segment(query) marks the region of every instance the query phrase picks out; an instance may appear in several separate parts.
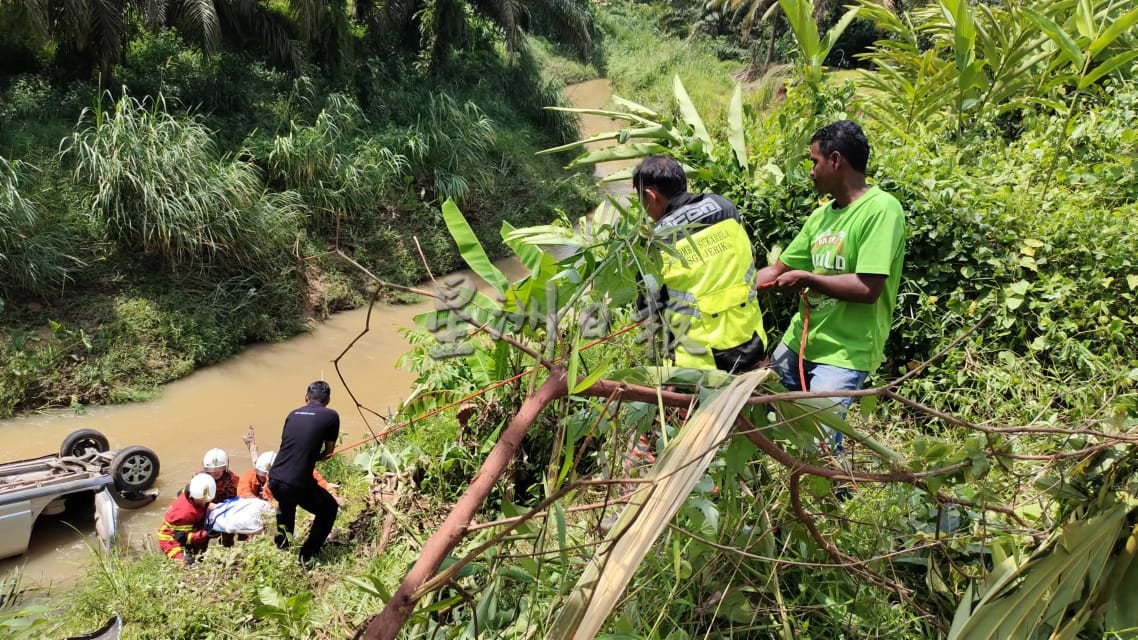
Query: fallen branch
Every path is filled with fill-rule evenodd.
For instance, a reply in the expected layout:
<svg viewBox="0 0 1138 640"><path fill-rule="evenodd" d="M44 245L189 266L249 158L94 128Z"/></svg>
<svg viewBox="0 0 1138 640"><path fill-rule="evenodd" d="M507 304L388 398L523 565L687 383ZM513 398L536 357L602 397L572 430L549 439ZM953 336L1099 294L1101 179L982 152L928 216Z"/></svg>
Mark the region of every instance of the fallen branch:
<svg viewBox="0 0 1138 640"><path fill-rule="evenodd" d="M545 406L568 393L565 372L556 369L533 395L525 400L500 437L466 490L437 531L425 543L418 560L405 577L380 614L370 621L363 637L369 640L394 640L414 609L415 603L413 596L420 587L435 575L443 561L462 539L473 517L514 455L522 440Z"/></svg>

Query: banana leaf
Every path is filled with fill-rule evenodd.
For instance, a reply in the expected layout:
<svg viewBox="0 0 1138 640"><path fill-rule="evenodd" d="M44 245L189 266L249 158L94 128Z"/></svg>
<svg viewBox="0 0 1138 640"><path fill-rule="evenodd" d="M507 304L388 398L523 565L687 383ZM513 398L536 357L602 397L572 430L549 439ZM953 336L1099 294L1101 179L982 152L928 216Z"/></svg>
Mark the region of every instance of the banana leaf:
<svg viewBox="0 0 1138 640"><path fill-rule="evenodd" d="M947 640L963 640L973 638L1014 639L1036 637L1040 634L1059 633L1067 608L1082 603L1096 591L1103 576L1111 553L1118 538L1127 513L1126 505L1116 505L1099 515L1070 523L1050 539L1019 568L1003 575L971 610L971 614L963 624L954 623ZM971 602L966 600L959 607L971 606ZM1069 624L1063 631L1069 633L1071 628Z"/></svg>
<svg viewBox="0 0 1138 640"><path fill-rule="evenodd" d="M739 166L745 171L749 171L749 163L745 141L745 134L743 118L742 86L737 83L728 109L728 140Z"/></svg>
<svg viewBox="0 0 1138 640"><path fill-rule="evenodd" d="M629 143L586 152L569 163L568 168L573 168L585 165L624 160L636 159L670 152L667 148L657 143Z"/></svg>
<svg viewBox="0 0 1138 640"><path fill-rule="evenodd" d="M614 103L632 113L643 117L659 119L661 117L660 114L643 105L621 97L614 94L610 97Z"/></svg>
<svg viewBox="0 0 1138 640"><path fill-rule="evenodd" d="M647 139L665 139L678 141L678 133L663 124L633 129L624 129L608 132L599 133L592 136L556 147L539 151L537 155L557 153L581 147L589 144L611 140Z"/></svg>
<svg viewBox="0 0 1138 640"><path fill-rule="evenodd" d="M710 155L714 148L712 140L701 118L678 75L673 80L673 89L683 120L692 128L695 138L700 142L703 152Z"/></svg>
<svg viewBox="0 0 1138 640"><path fill-rule="evenodd" d="M458 246L460 254L474 272L500 293L505 292L509 285L508 280L489 258L480 242L467 221L453 200L448 198L444 203L442 207L443 214L447 227Z"/></svg>

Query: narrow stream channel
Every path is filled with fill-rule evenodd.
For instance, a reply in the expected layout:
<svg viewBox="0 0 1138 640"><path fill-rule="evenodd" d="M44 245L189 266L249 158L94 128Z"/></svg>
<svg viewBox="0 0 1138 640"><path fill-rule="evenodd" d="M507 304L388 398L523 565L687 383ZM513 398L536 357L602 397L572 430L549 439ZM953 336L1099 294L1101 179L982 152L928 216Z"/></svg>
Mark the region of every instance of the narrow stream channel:
<svg viewBox="0 0 1138 640"><path fill-rule="evenodd" d="M240 473L251 466L242 437L250 425L255 426L261 450L276 449L285 414L302 403L306 385L314 379L326 378L332 387L332 407L340 412L345 443L365 438L369 431L339 381L331 362L363 328L368 310L364 308L334 315L308 333L277 344L253 345L228 361L201 370L163 387L159 398L150 402L92 408L81 414L64 410L0 421L0 462L30 458L56 452L65 436L76 429L94 428L108 436L112 449L141 444L154 450L160 459L159 500L144 509L120 511L120 534L128 548L148 548L170 499L200 467L203 453L214 446L227 450L233 470ZM392 413L412 388L414 374L396 366L397 359L410 348L399 329L412 326L413 316L430 308L429 301L411 305L377 305L372 313L371 329L341 364L345 377L360 400L376 411ZM92 557L89 548L97 544L89 515L66 514L61 517L41 517L34 526L29 552L21 556L0 561L0 581L19 570L21 587L63 587L77 580ZM565 92L575 107L602 108L609 99L609 81L600 79L569 86ZM583 136L614 129L614 122L604 117L584 115L580 124ZM497 263L511 281L523 275L521 265L511 260ZM621 163L609 163L597 172L603 174L621 168ZM606 190L616 196L627 192L628 186Z"/></svg>

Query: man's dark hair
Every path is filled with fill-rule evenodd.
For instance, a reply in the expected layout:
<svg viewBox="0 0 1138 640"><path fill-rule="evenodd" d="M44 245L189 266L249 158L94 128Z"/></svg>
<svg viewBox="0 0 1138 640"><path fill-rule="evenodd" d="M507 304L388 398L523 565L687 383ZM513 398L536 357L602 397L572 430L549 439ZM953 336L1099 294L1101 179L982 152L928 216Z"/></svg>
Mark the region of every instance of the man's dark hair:
<svg viewBox="0 0 1138 640"><path fill-rule="evenodd" d="M323 380L313 382L308 386L306 396L311 401L315 401L327 406L330 399L330 386Z"/></svg>
<svg viewBox="0 0 1138 640"><path fill-rule="evenodd" d="M823 155L828 156L835 151L839 152L847 161L851 167L860 172L865 173L870 152L870 148L866 135L862 129L856 122L849 120L842 120L827 125L816 131L811 139L811 144L818 143L819 148Z"/></svg>
<svg viewBox="0 0 1138 640"><path fill-rule="evenodd" d="M656 155L645 158L634 170L632 180L634 189L640 194L647 188L651 188L664 197L670 199L687 191L687 180L682 167L674 158L666 155Z"/></svg>

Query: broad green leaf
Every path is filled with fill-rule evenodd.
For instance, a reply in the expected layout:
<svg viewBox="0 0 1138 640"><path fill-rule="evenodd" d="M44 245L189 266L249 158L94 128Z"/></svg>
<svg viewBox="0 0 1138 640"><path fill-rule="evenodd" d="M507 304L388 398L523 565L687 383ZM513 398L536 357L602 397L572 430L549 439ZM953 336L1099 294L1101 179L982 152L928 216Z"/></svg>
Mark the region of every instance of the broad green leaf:
<svg viewBox="0 0 1138 640"><path fill-rule="evenodd" d="M678 75L675 75L673 81L674 92L683 120L692 128L695 138L701 142L704 153L711 154L714 147L710 136L704 124Z"/></svg>
<svg viewBox="0 0 1138 640"><path fill-rule="evenodd" d="M1131 535L1127 541L1126 548L1116 556L1114 563L1127 562L1126 566L1107 604L1105 621L1107 630L1121 633L1138 629L1138 562L1134 562L1131 553L1138 542L1138 531L1132 529Z"/></svg>
<svg viewBox="0 0 1138 640"><path fill-rule="evenodd" d="M460 254L473 271L497 291L504 292L509 286L508 280L489 258L474 232L454 201L448 198L442 205L443 214L447 227L458 246Z"/></svg>
<svg viewBox="0 0 1138 640"><path fill-rule="evenodd" d="M390 598L390 592L377 577L369 575L362 577L348 576L344 577L344 581L355 586L364 592L378 599L385 604Z"/></svg>
<svg viewBox="0 0 1138 640"><path fill-rule="evenodd" d="M593 385L608 372L612 364L619 355L615 353L611 353L606 359L596 366L594 370L587 376L570 389L570 394L577 394Z"/></svg>
<svg viewBox="0 0 1138 640"><path fill-rule="evenodd" d="M813 60L817 55L820 49L820 38L817 27L813 17L813 3L809 0L779 0L779 4L782 8L784 16L790 25L803 60Z"/></svg>
<svg viewBox="0 0 1138 640"><path fill-rule="evenodd" d="M1062 27L1057 24L1046 15L1034 9L1025 6L1020 9L1031 20L1037 25L1041 31L1057 45L1062 53L1078 71L1083 68L1083 56L1081 48L1076 44L1073 38L1064 31Z"/></svg>
<svg viewBox="0 0 1138 640"><path fill-rule="evenodd" d="M502 312L499 304L480 292L476 292L469 303L462 306L461 310L476 322L482 324L489 324ZM430 330L445 330L462 326L468 326L456 316L453 321L454 327L447 326L451 321L448 316L449 311L445 309L436 309L416 314L413 319L416 326Z"/></svg>
<svg viewBox="0 0 1138 640"><path fill-rule="evenodd" d="M1087 55L1093 59L1100 53L1108 47L1124 33L1128 31L1138 23L1138 8L1135 8L1110 23L1110 24L1104 32L1092 41L1087 50Z"/></svg>
<svg viewBox="0 0 1138 640"><path fill-rule="evenodd" d="M974 17L970 4L965 0L942 0L942 4L950 10L953 20L954 52L956 67L960 74L959 85L963 91L972 86L971 79L966 84L965 80L973 66L976 31Z"/></svg>
<svg viewBox="0 0 1138 640"><path fill-rule="evenodd" d="M507 221L503 220L500 229L500 235L505 243L511 248L525 267L533 273L545 264L547 258L556 265L556 261L544 251L530 243L525 242L516 234L517 230Z"/></svg>
<svg viewBox="0 0 1138 640"><path fill-rule="evenodd" d="M1094 40L1096 36L1097 31L1094 19L1094 12L1092 0L1076 0L1076 10L1075 23L1080 35L1088 40Z"/></svg>
<svg viewBox="0 0 1138 640"><path fill-rule="evenodd" d="M603 116L614 119L618 119L641 124L645 126L654 126L660 124L632 113L600 109L560 107L546 107L548 110L568 113L585 114Z"/></svg>
<svg viewBox="0 0 1138 640"><path fill-rule="evenodd" d="M1020 280L1008 286L1008 288L1011 292L1020 296L1024 296L1032 286L1031 283L1025 280Z"/></svg>
<svg viewBox="0 0 1138 640"><path fill-rule="evenodd" d="M633 173L636 167L627 167L609 174L597 181L601 183L622 182L631 179Z"/></svg>
<svg viewBox="0 0 1138 640"><path fill-rule="evenodd" d="M516 242L538 245L585 245L585 240L574 230L564 226L550 225L535 225L513 230L504 239L508 244Z"/></svg>
<svg viewBox="0 0 1138 640"><path fill-rule="evenodd" d="M961 640L969 638L1030 638L1046 626L1054 628L1061 624L1063 611L1088 597L1103 575L1106 562L1120 533L1128 509L1123 505L1117 505L1108 511L1084 520L1075 520L1056 534L1016 571L1008 572L985 595L975 607L967 622L948 635L948 640ZM1084 584L1091 588L1084 592Z"/></svg>
<svg viewBox="0 0 1138 640"><path fill-rule="evenodd" d="M647 118L660 119L660 114L653 110L643 105L613 94L610 99L617 105L625 109L634 114Z"/></svg>
<svg viewBox="0 0 1138 640"><path fill-rule="evenodd" d="M557 153L581 147L589 144L611 140L648 138L653 139L665 139L676 140L677 132L663 125L652 126L630 129L622 129L615 131L599 133L580 140L556 147L539 151L537 155Z"/></svg>
<svg viewBox="0 0 1138 640"><path fill-rule="evenodd" d="M1082 90L1092 85L1105 76L1115 71L1124 65L1138 58L1138 50L1131 50L1116 55L1108 59L1096 67L1079 81L1079 89Z"/></svg>
<svg viewBox="0 0 1138 640"><path fill-rule="evenodd" d="M826 427L866 447L883 459L896 466L904 466L905 458L887 447L852 428L847 422L834 411L835 403L828 398L809 398L776 403L779 410L786 415L791 427L799 431L816 430L819 437L827 437L821 427Z"/></svg>
<svg viewBox="0 0 1138 640"><path fill-rule="evenodd" d="M575 388L577 384L577 380L576 376L579 365L579 347L580 345L579 336L574 336L568 359L566 375L567 377L567 385L571 388Z"/></svg>
<svg viewBox="0 0 1138 640"><path fill-rule="evenodd" d="M742 88L741 84L736 84L734 92L728 108L728 140L739 166L745 171L749 171L749 165L745 141L745 133L743 121L743 111Z"/></svg>
<svg viewBox="0 0 1138 640"><path fill-rule="evenodd" d="M827 31L825 38L822 42L819 50L813 57L814 66L821 66L833 47L838 41L844 32L859 14L860 7L853 6Z"/></svg>
<svg viewBox="0 0 1138 640"><path fill-rule="evenodd" d="M584 165L623 160L637 159L652 155L662 154L670 152L667 148L657 143L632 143L613 146L587 152L579 156L569 163L568 168L573 168Z"/></svg>
<svg viewBox="0 0 1138 640"><path fill-rule="evenodd" d="M693 387L699 386L717 388L729 382L732 376L720 370L706 370L670 367L645 366L623 369L611 372L609 377L616 381L622 381L645 386L661 387L672 384Z"/></svg>

